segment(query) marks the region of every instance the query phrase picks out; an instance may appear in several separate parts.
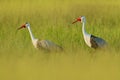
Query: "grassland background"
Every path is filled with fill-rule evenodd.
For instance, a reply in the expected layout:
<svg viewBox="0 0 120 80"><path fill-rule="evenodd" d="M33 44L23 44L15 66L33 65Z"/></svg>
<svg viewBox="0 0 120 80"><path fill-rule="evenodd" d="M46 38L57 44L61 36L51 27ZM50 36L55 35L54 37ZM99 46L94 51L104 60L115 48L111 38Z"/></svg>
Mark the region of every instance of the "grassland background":
<svg viewBox="0 0 120 80"><path fill-rule="evenodd" d="M0 0L0 80L120 80L120 24L120 1L118 0L62 0ZM64 47L65 52L59 53L44 53L35 49L32 44L27 29L22 30L16 33L16 28L20 27L24 22L28 22L31 24L31 28L36 38L50 40ZM99 36L103 38L108 42L109 46L108 50L95 50L88 47L84 42L81 30L81 24L79 23L71 26L71 22L81 15L87 16L86 17L87 22L86 27L87 32Z"/></svg>

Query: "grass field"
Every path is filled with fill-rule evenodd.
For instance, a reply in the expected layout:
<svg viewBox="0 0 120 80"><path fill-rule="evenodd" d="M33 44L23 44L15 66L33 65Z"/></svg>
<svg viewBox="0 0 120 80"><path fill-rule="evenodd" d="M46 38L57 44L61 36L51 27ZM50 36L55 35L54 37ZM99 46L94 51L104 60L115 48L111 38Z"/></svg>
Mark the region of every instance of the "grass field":
<svg viewBox="0 0 120 80"><path fill-rule="evenodd" d="M0 57L0 80L120 80L120 23L120 0L113 1L115 0L82 0L50 0L52 1L46 0L0 0ZM27 29L20 30L16 34L16 29L26 22L30 22L32 31L36 38L50 40L64 47L65 52L57 53L45 53L34 48L31 42L31 40ZM109 48L102 50L95 50L88 47L84 42L80 23L73 25L71 24L75 19L81 15L85 16L87 21L86 26L86 31L93 34L103 38L107 41Z"/></svg>

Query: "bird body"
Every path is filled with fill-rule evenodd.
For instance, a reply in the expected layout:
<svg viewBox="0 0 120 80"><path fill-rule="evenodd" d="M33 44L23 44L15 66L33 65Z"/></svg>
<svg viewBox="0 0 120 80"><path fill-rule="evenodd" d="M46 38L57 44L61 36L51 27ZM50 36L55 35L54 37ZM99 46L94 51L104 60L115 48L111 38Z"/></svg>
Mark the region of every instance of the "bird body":
<svg viewBox="0 0 120 80"><path fill-rule="evenodd" d="M23 25L19 28L18 29L18 30L23 28L27 28L30 34L30 35L32 42L33 46L38 49L42 49L50 51L61 51L62 49L62 47L48 40L41 40L34 38L34 37L31 30L30 25L31 24L27 23Z"/></svg>
<svg viewBox="0 0 120 80"><path fill-rule="evenodd" d="M93 35L92 34L90 38L91 46L91 47L96 49L97 48L99 47L100 48L104 47L106 45L106 41L101 38L97 37Z"/></svg>
<svg viewBox="0 0 120 80"><path fill-rule="evenodd" d="M37 43L37 48L40 48L40 46L42 50L43 49L50 51L54 50L57 51L61 51L62 49L62 47L48 40L38 40Z"/></svg>
<svg viewBox="0 0 120 80"><path fill-rule="evenodd" d="M82 17L77 18L77 20L72 23L75 23L79 21L82 23L82 31L85 42L88 46L95 49L104 47L106 45L106 41L101 38L95 36L91 34L88 34L85 29L85 24L86 20L84 16L80 16Z"/></svg>

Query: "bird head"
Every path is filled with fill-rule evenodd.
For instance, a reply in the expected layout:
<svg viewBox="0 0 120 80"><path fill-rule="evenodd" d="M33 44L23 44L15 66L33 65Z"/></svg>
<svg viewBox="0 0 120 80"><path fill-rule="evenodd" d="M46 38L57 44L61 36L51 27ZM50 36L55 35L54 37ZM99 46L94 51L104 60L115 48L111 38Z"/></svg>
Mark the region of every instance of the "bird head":
<svg viewBox="0 0 120 80"><path fill-rule="evenodd" d="M22 29L23 28L30 27L30 25L27 21L26 23L22 25L22 26L17 29L18 30Z"/></svg>
<svg viewBox="0 0 120 80"><path fill-rule="evenodd" d="M82 23L86 21L84 16L81 16L77 18L72 24L73 24L80 21Z"/></svg>

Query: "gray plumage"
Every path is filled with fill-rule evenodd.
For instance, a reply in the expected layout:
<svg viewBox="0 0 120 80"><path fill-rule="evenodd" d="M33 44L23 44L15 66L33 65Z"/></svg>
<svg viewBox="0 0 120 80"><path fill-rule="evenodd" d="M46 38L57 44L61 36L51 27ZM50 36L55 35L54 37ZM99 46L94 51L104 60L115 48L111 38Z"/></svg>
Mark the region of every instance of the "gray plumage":
<svg viewBox="0 0 120 80"><path fill-rule="evenodd" d="M64 49L62 47L50 41L46 40L38 40L37 43L37 48L42 49L49 51L62 51Z"/></svg>
<svg viewBox="0 0 120 80"><path fill-rule="evenodd" d="M101 38L97 37L93 35L92 34L90 38L91 46L91 47L95 49L105 47L107 43L106 42L106 41Z"/></svg>

